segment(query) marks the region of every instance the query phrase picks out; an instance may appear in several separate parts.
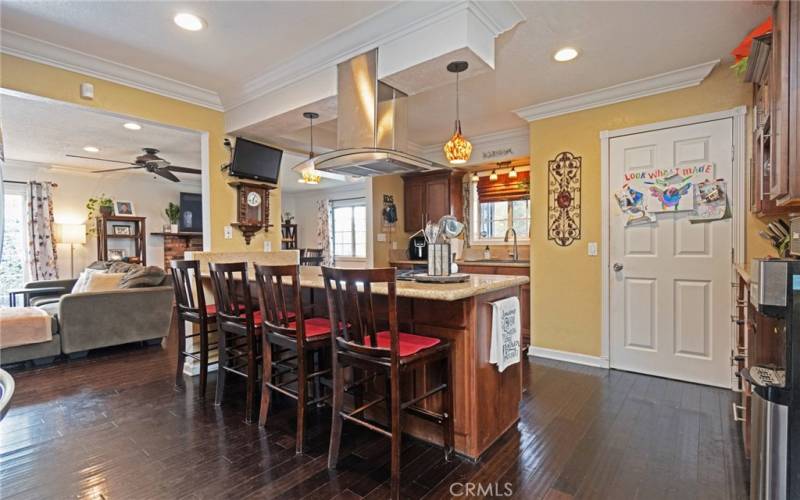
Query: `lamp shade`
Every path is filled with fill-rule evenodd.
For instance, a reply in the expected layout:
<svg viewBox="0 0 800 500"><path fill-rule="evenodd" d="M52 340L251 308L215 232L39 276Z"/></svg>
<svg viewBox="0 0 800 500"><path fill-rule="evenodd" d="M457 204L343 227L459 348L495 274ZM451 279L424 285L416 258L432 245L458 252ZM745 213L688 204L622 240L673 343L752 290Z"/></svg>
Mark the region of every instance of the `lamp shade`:
<svg viewBox="0 0 800 500"><path fill-rule="evenodd" d="M59 234L58 242L66 244L86 244L86 228L85 224L58 224Z"/></svg>

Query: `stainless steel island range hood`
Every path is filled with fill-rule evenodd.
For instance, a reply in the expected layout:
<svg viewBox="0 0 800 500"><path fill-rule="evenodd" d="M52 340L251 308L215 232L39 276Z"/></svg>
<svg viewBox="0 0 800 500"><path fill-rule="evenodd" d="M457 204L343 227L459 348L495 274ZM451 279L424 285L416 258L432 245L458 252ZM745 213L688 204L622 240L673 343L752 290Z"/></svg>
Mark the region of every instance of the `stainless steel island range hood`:
<svg viewBox="0 0 800 500"><path fill-rule="evenodd" d="M447 167L423 158L404 152L407 147L407 95L377 79L377 48L338 65L337 84L337 149L309 159L293 168L297 173L314 172L322 176L342 178L346 176L363 177L420 172L443 169Z"/></svg>

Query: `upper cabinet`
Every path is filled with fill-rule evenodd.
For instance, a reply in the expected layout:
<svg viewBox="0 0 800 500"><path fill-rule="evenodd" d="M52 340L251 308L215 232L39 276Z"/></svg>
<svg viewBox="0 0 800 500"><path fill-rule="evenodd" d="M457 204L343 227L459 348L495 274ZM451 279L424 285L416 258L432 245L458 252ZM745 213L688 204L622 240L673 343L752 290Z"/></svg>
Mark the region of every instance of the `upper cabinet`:
<svg viewBox="0 0 800 500"><path fill-rule="evenodd" d="M800 3L781 0L775 3L773 10L773 28L771 34L754 40L748 64L747 78L755 83L754 92L754 107L753 148L750 191L751 211L760 215L778 215L797 210L800 205L800 155L798 141L800 134L800 114L798 107L800 96Z"/></svg>
<svg viewBox="0 0 800 500"><path fill-rule="evenodd" d="M445 215L455 215L460 221L463 217L462 212L463 201L462 188L463 171L448 169L444 170L403 176L404 184L404 231L409 232L415 232L422 228L428 220L435 222Z"/></svg>

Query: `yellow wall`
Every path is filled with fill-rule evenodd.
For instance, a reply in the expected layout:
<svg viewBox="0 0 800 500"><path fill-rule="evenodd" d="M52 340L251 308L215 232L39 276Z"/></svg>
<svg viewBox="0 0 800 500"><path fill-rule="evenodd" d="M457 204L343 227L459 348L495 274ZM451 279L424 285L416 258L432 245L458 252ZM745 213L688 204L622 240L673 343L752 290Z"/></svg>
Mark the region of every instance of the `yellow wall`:
<svg viewBox="0 0 800 500"><path fill-rule="evenodd" d="M388 267L392 246L389 240L396 242L397 249L401 250L407 247L408 236L404 231L404 185L401 175L372 177L370 180L372 184L372 207L373 219L372 223L373 267ZM384 229L382 213L383 209L383 194L393 195L398 214L398 220L391 235ZM386 242L377 242L377 236L382 231L388 237Z"/></svg>
<svg viewBox="0 0 800 500"><path fill-rule="evenodd" d="M122 114L168 125L191 129L209 133L210 164L209 168L211 215L211 245L213 251L262 250L265 236L272 242L272 249L280 250L280 194L277 189L271 193L271 220L276 226L266 235L263 231L258 234L247 248L240 233L234 229L234 239L228 240L223 239L223 226L235 221L235 191L227 185L228 177L219 171L219 166L228 161L228 155L223 145L224 133L223 113L217 111L92 77L37 63L5 54L0 54L0 87L25 93ZM93 83L95 90L95 97L92 101L79 98L79 85L85 82Z"/></svg>
<svg viewBox="0 0 800 500"><path fill-rule="evenodd" d="M587 243L601 241L601 180L600 132L729 109L737 106L750 104L752 87L739 81L726 65L720 65L700 86L537 121L530 124L532 165L532 259L531 274L532 286L533 346L596 356L601 355L601 258L587 256ZM547 163L563 150L582 157L582 239L567 247L559 247L547 239ZM753 218L747 217L749 256L759 255L768 250L757 235L757 228L761 223Z"/></svg>

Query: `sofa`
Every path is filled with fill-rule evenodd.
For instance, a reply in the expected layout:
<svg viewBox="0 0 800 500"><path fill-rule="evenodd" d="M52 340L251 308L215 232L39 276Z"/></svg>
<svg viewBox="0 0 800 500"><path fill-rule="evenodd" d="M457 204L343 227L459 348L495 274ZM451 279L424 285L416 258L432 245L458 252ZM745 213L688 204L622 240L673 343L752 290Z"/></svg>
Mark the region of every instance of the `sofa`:
<svg viewBox="0 0 800 500"><path fill-rule="evenodd" d="M61 353L74 357L83 357L89 350L140 341L159 342L168 335L172 314L173 294L171 277L167 276L160 286L141 288L119 289L97 292L67 293L55 296L51 295L31 296L31 305L45 310L52 316L53 339L49 342L3 349L0 359L3 365L31 360L48 361ZM71 290L77 280L48 280L27 283L24 288L60 287Z"/></svg>

